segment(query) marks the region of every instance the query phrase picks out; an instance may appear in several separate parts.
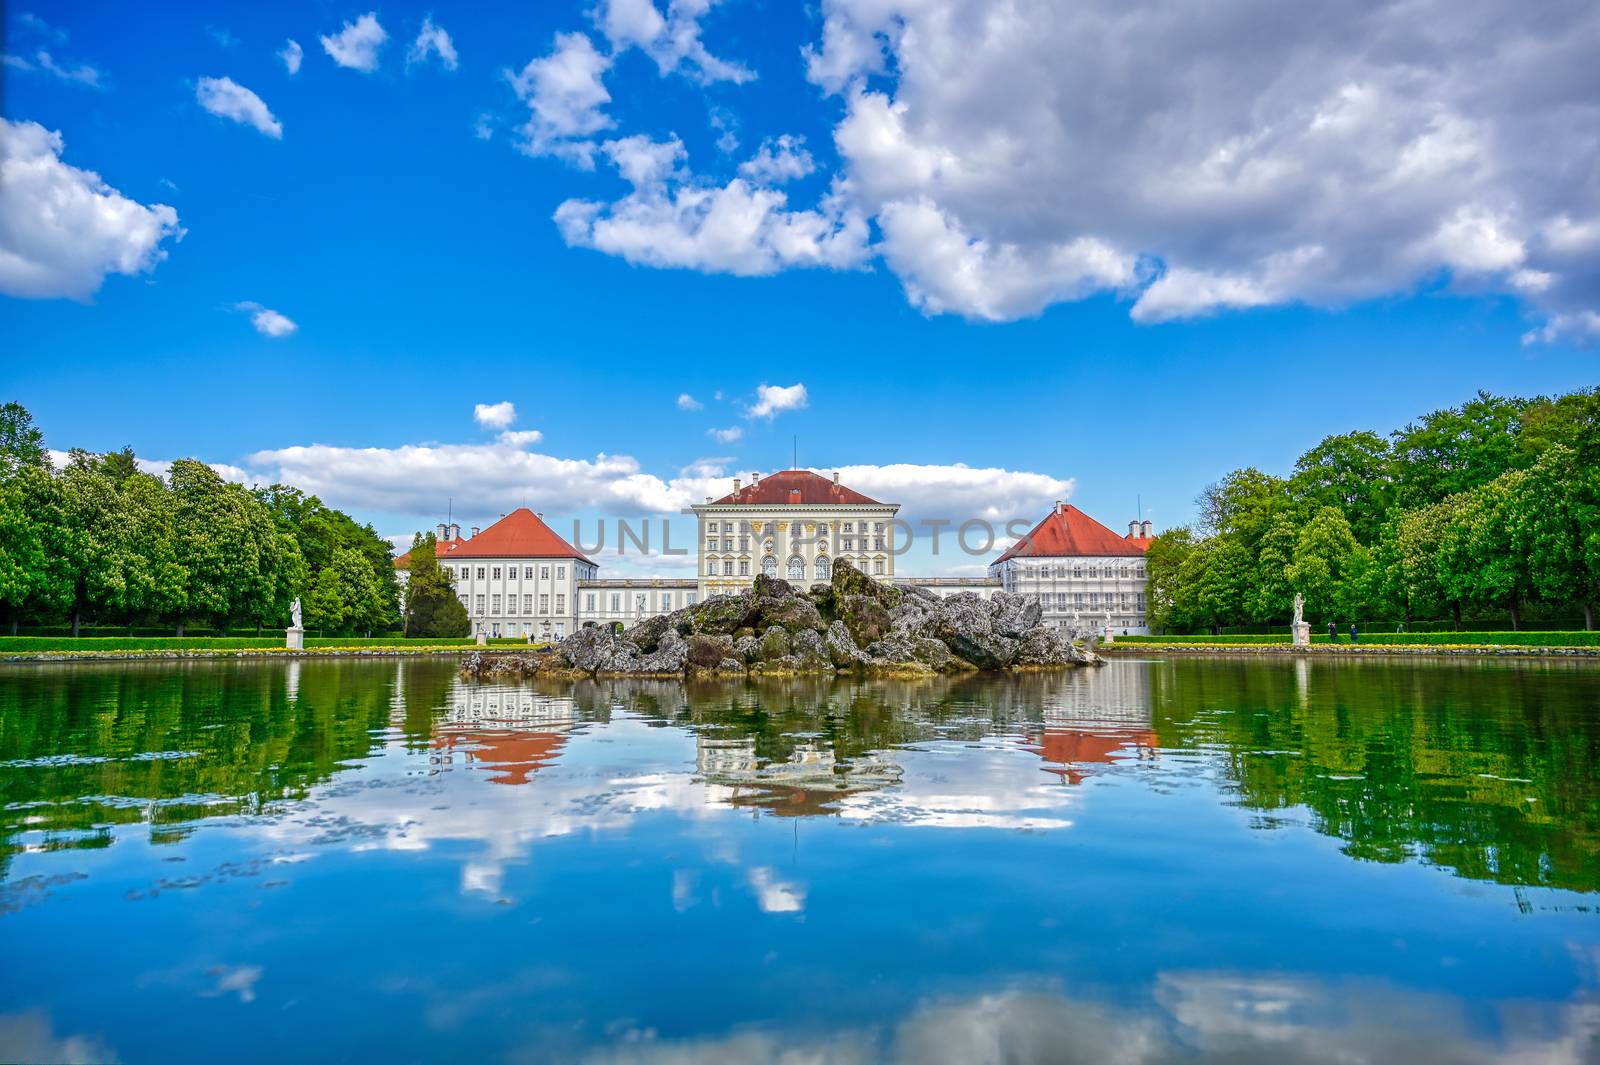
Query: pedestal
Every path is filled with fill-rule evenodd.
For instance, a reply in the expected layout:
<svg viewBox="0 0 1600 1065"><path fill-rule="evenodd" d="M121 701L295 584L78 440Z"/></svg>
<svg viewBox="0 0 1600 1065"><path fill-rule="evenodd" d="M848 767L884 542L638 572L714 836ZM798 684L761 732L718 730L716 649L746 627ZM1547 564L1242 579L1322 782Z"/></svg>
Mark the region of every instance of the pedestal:
<svg viewBox="0 0 1600 1065"><path fill-rule="evenodd" d="M1310 636L1310 625L1307 621L1292 625L1292 642L1294 647L1309 647L1311 643Z"/></svg>
<svg viewBox="0 0 1600 1065"><path fill-rule="evenodd" d="M486 647L487 643L487 633L483 631L479 631L476 635L476 645L482 647Z"/></svg>
<svg viewBox="0 0 1600 1065"><path fill-rule="evenodd" d="M1103 646L1111 646L1114 642L1114 632L1111 626L1107 625L1104 630Z"/></svg>
<svg viewBox="0 0 1600 1065"><path fill-rule="evenodd" d="M286 630L286 648L292 650L304 650L304 632L303 628L290 628Z"/></svg>

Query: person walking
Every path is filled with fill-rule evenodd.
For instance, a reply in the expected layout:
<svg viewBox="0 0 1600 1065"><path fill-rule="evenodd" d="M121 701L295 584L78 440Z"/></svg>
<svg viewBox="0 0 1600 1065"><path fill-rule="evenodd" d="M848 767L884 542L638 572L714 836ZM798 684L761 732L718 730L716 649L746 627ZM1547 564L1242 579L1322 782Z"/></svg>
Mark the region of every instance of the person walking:
<svg viewBox="0 0 1600 1065"><path fill-rule="evenodd" d="M1336 621L1330 619L1328 625L1329 641L1333 644L1337 644L1339 639L1338 634L1338 630Z"/></svg>
<svg viewBox="0 0 1600 1065"><path fill-rule="evenodd" d="M1350 627L1350 637L1352 645L1356 644L1358 641L1358 632L1356 623L1353 620Z"/></svg>

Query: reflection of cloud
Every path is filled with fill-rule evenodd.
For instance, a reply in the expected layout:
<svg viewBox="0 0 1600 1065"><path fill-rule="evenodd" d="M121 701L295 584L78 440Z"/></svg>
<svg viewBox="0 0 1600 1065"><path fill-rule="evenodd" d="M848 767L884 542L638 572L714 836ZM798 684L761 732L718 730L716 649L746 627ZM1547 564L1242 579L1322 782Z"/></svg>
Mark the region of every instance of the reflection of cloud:
<svg viewBox="0 0 1600 1065"><path fill-rule="evenodd" d="M95 1038L82 1035L58 1036L54 1033L49 1016L42 1010L11 1014L0 1014L0 1060L54 1062L64 1065L87 1065L91 1063L108 1063L120 1060L115 1053Z"/></svg>
<svg viewBox="0 0 1600 1065"><path fill-rule="evenodd" d="M262 975L262 967L251 965L241 966L214 966L206 972L214 981L213 987L201 993L205 997L215 997L236 993L241 1003L249 1003L255 1000L254 986Z"/></svg>
<svg viewBox="0 0 1600 1065"><path fill-rule="evenodd" d="M766 1061L797 1065L883 1061L904 1065L960 1065L1003 1062L1013 1065L1079 1062L1131 1065L1335 1065L1358 1063L1570 1065L1588 1061L1600 1028L1600 1004L1580 1000L1539 1010L1518 1011L1501 1035L1474 1034L1453 1000L1388 987L1352 990L1305 979L1196 973L1163 976L1156 997L1166 1009L1137 1012L1037 991L1009 991L923 1005L888 1031L863 1028L813 1037L754 1032L668 1043L631 1032L631 1043L594 1052L587 1061L612 1065L673 1065L677 1063Z"/></svg>
<svg viewBox="0 0 1600 1065"><path fill-rule="evenodd" d="M749 869L748 881L757 898L758 904L764 913L795 913L803 911L806 892L804 885L778 879L771 868L762 866Z"/></svg>
<svg viewBox="0 0 1600 1065"><path fill-rule="evenodd" d="M890 822L922 827L949 828L1049 829L1070 827L1072 821L1060 816L1071 797L1056 785L1036 781L1030 754L996 742L955 746L935 744L923 750L900 752L897 757L905 772L900 786L885 791L847 796L838 804L841 818L870 822Z"/></svg>

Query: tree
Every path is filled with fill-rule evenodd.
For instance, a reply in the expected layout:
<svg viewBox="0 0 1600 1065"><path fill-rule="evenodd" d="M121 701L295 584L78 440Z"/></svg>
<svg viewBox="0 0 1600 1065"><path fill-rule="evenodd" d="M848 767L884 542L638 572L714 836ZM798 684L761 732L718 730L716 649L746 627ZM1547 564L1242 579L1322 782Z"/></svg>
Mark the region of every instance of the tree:
<svg viewBox="0 0 1600 1065"><path fill-rule="evenodd" d="M1256 620L1269 622L1290 616L1294 591L1287 574L1299 534L1293 523L1286 519L1279 519L1268 528L1257 547L1255 571L1250 591L1248 612Z"/></svg>
<svg viewBox="0 0 1600 1065"><path fill-rule="evenodd" d="M1308 606L1330 618L1353 607L1351 591L1346 585L1359 558L1359 546L1348 522L1339 510L1331 506L1321 508L1301 530L1295 545L1292 561L1285 573L1292 587L1306 598Z"/></svg>
<svg viewBox="0 0 1600 1065"><path fill-rule="evenodd" d="M31 414L19 403L12 401L0 406L0 479L8 479L23 467L49 469L49 463L42 432L33 425Z"/></svg>
<svg viewBox="0 0 1600 1065"><path fill-rule="evenodd" d="M1440 580L1453 598L1479 606L1502 606L1510 612L1513 629L1521 629L1521 609L1532 593L1532 580L1516 508L1519 497L1525 497L1525 473L1513 470L1480 487L1452 498L1454 505L1440 545Z"/></svg>
<svg viewBox="0 0 1600 1065"><path fill-rule="evenodd" d="M179 614L184 610L188 572L179 560L175 510L173 495L158 478L136 471L121 482L122 512L127 523L128 569L126 574L127 596L123 606L129 624L138 612L162 618Z"/></svg>
<svg viewBox="0 0 1600 1065"><path fill-rule="evenodd" d="M1393 454L1387 441L1372 432L1361 431L1328 437L1298 459L1295 473L1289 483L1289 494L1309 508L1333 506L1345 516L1358 540L1364 544L1371 543L1393 503L1394 475Z"/></svg>
<svg viewBox="0 0 1600 1065"><path fill-rule="evenodd" d="M431 534L419 534L414 537L409 556L409 577L406 587L404 622L406 636L444 638L460 638L470 634L471 624L468 613L455 594L452 579L438 564L436 554L436 538Z"/></svg>
<svg viewBox="0 0 1600 1065"><path fill-rule="evenodd" d="M328 634L342 633L350 616L350 609L344 598L338 570L332 565L325 567L313 581L303 601L304 619L307 627Z"/></svg>
<svg viewBox="0 0 1600 1065"><path fill-rule="evenodd" d="M1254 468L1246 468L1230 472L1220 481L1208 486L1196 501L1200 511L1200 528L1209 533L1233 533L1241 537L1245 545L1252 548L1272 522L1286 510L1289 500L1286 482Z"/></svg>
<svg viewBox="0 0 1600 1065"><path fill-rule="evenodd" d="M128 525L116 483L106 475L96 457L76 449L58 480L62 524L58 547L67 571L72 636L78 637L85 611L97 603L113 609L125 609L128 601L128 574L132 561L129 555Z"/></svg>
<svg viewBox="0 0 1600 1065"><path fill-rule="evenodd" d="M0 612L14 636L22 610L39 598L49 574L48 540L41 534L39 501L53 492L53 483L48 473L38 467L25 467L0 481Z"/></svg>
<svg viewBox="0 0 1600 1065"><path fill-rule="evenodd" d="M1513 481L1507 501L1510 538L1518 555L1526 559L1527 579L1535 596L1552 603L1577 602L1583 608L1586 628L1595 629L1595 604L1600 592L1600 506L1600 472L1581 461L1576 452L1560 443L1545 450L1533 467Z"/></svg>
<svg viewBox="0 0 1600 1065"><path fill-rule="evenodd" d="M252 524L248 492L221 479L210 467L196 460L183 459L173 462L169 476L175 503L175 520L180 556L188 570L184 615L180 615L178 629L181 636L186 616L204 618L224 626L247 602L252 586L262 573L260 538Z"/></svg>
<svg viewBox="0 0 1600 1065"><path fill-rule="evenodd" d="M1180 582L1188 591L1189 611L1194 622L1209 626L1214 635L1225 624L1241 620L1245 614L1251 585L1253 560L1238 538L1224 535L1210 538L1190 552L1180 569Z"/></svg>
<svg viewBox="0 0 1600 1065"><path fill-rule="evenodd" d="M1398 503L1408 509L1439 502L1451 495L1484 485L1511 469L1528 462L1519 449L1518 436L1529 401L1495 396L1483 391L1462 406L1434 412L1393 434Z"/></svg>
<svg viewBox="0 0 1600 1065"><path fill-rule="evenodd" d="M1186 627L1190 622L1188 611L1190 595L1182 580L1183 563L1194 548L1194 536L1187 527L1178 527L1162 533L1149 544L1145 555L1147 575L1147 613L1151 626L1163 630ZM415 563L417 549L414 545L412 553L413 565L412 582L416 580Z"/></svg>

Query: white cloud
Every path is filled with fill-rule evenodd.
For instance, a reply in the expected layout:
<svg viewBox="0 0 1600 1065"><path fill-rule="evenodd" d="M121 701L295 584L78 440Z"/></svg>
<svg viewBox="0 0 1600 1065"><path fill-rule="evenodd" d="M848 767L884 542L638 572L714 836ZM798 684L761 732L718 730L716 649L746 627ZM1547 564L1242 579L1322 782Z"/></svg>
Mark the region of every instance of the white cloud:
<svg viewBox="0 0 1600 1065"><path fill-rule="evenodd" d="M37 69L67 83L98 89L104 88L101 71L89 64L79 64L75 66L65 66L57 62L48 51L38 50L33 64L16 57L7 56L7 64L22 70Z"/></svg>
<svg viewBox="0 0 1600 1065"><path fill-rule="evenodd" d="M426 61L430 54L437 55L442 65L448 70L455 71L458 66L458 55L449 34L443 29L435 25L430 16L425 18L422 28L408 51L407 58L408 66Z"/></svg>
<svg viewBox="0 0 1600 1065"><path fill-rule="evenodd" d="M766 913L798 913L804 910L806 891L804 885L781 879L769 866L751 867L747 872L747 880L761 910Z"/></svg>
<svg viewBox="0 0 1600 1065"><path fill-rule="evenodd" d="M765 140L755 156L740 165L738 173L759 185L775 185L803 177L814 171L815 163L810 153L805 149L803 137L786 134Z"/></svg>
<svg viewBox="0 0 1600 1065"><path fill-rule="evenodd" d="M852 207L885 229L883 253L924 311L1006 321L1103 291L1133 299L1134 318L1148 322L1295 301L1325 307L1408 291L1441 275L1466 291L1507 291L1552 320L1600 310L1594 204L1600 197L1600 140L1573 132L1600 126L1590 58L1600 46L1600 21L1578 4L1533 23L1492 0L1423 0L1342 7L1327 20L1264 19L1254 0L1231 0L1176 9L1099 0L1070 5L1024 0L997 10L982 0L823 0L822 40L806 54L810 80L845 99L834 142L844 163L838 186Z"/></svg>
<svg viewBox="0 0 1600 1065"><path fill-rule="evenodd" d="M273 339L286 337L294 333L298 328L297 324L279 312L265 307L253 301L243 301L235 305L236 309L250 314L252 324L258 333Z"/></svg>
<svg viewBox="0 0 1600 1065"><path fill-rule="evenodd" d="M252 127L268 137L281 140L284 128L257 94L226 77L219 78L203 77L196 83L196 101L208 112Z"/></svg>
<svg viewBox="0 0 1600 1065"><path fill-rule="evenodd" d="M696 411L703 408L703 404L698 401L690 394L686 393L682 393L677 397L676 404L680 410L689 411Z"/></svg>
<svg viewBox="0 0 1600 1065"><path fill-rule="evenodd" d="M743 428L736 426L725 428L713 428L708 431L708 435L720 442L726 444L735 442L743 437Z"/></svg>
<svg viewBox="0 0 1600 1065"><path fill-rule="evenodd" d="M803 409L807 406L809 396L805 384L799 383L788 386L774 386L763 383L757 387L757 402L748 409L748 417L773 419L780 412Z"/></svg>
<svg viewBox="0 0 1600 1065"><path fill-rule="evenodd" d="M770 274L792 267L854 268L867 256L868 230L864 219L830 196L815 210L788 210L786 195L774 189L757 187L738 177L721 186L699 181L679 167L686 153L677 138L659 142L640 135L606 142L601 147L634 190L611 204L571 198L560 205L553 216L567 244L617 255L632 263L752 276Z"/></svg>
<svg viewBox="0 0 1600 1065"><path fill-rule="evenodd" d="M578 33L557 33L553 50L547 55L530 60L520 73L505 72L516 96L530 108L530 118L521 128L521 150L531 155L554 155L585 169L592 169L595 144L587 138L616 124L601 108L612 100L602 81L613 60L599 53L586 35Z"/></svg>
<svg viewBox="0 0 1600 1065"><path fill-rule="evenodd" d="M703 85L724 80L739 84L755 79L755 73L739 64L726 61L711 55L702 42L700 21L709 13L717 0L672 0L664 18L651 0L603 0L594 13L596 24L617 53L631 47L638 47L652 57L663 75L679 70Z"/></svg>
<svg viewBox="0 0 1600 1065"><path fill-rule="evenodd" d="M541 442L544 434L538 430L508 430L500 433L497 438L500 443L514 447L525 448Z"/></svg>
<svg viewBox="0 0 1600 1065"><path fill-rule="evenodd" d="M514 404L510 401L502 401L491 404L477 403L474 408L474 420L480 425L486 428L506 429L517 419Z"/></svg>
<svg viewBox="0 0 1600 1065"><path fill-rule="evenodd" d="M367 73L375 71L379 64L379 51L389 37L381 26L374 11L361 16L353 23L346 21L339 33L319 38L325 51L339 66Z"/></svg>
<svg viewBox="0 0 1600 1065"><path fill-rule="evenodd" d="M1600 313L1586 310L1572 313L1560 313L1552 316L1539 328L1525 333L1522 338L1522 344L1569 342L1583 346L1600 342Z"/></svg>
<svg viewBox="0 0 1600 1065"><path fill-rule="evenodd" d="M483 141L487 141L493 138L495 129L493 117L486 113L480 113L475 119L473 127L474 138Z"/></svg>
<svg viewBox="0 0 1600 1065"><path fill-rule="evenodd" d="M182 238L176 210L164 204L144 206L107 185L97 173L72 166L62 161L62 135L31 122L13 122L0 116L0 211L0 292L23 298L90 298L110 272L131 275L151 271L167 255L161 244L167 237Z"/></svg>
<svg viewBox="0 0 1600 1065"><path fill-rule="evenodd" d="M300 44L293 39L287 39L283 48L276 53L291 76L299 72L303 59L303 50Z"/></svg>
<svg viewBox="0 0 1600 1065"><path fill-rule="evenodd" d="M1042 518L1055 501L1071 498L1076 486L1075 480L1038 472L992 467L970 467L961 463L950 465L897 463L885 465L849 465L838 468L841 482L873 498L902 504L902 516L913 520L945 518L958 522L972 517L1000 523L1020 518L1035 521Z"/></svg>

